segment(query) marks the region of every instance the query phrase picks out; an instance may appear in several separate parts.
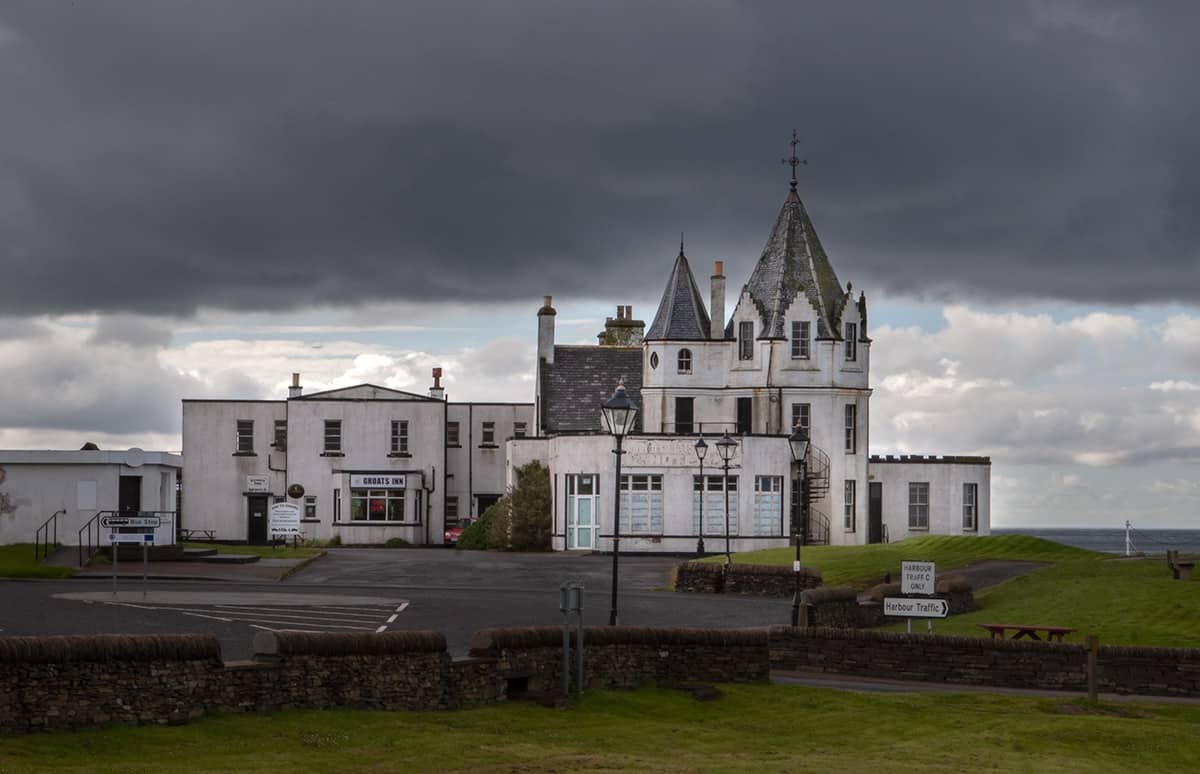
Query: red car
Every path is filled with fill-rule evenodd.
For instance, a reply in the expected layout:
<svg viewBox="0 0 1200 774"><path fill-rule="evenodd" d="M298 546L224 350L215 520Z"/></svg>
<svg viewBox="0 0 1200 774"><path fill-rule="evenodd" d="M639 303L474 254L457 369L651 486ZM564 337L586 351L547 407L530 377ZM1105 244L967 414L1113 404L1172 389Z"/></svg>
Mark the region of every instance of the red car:
<svg viewBox="0 0 1200 774"><path fill-rule="evenodd" d="M473 518L464 518L459 521L456 526L446 529L444 533L444 544L452 546L456 545L465 529L477 520Z"/></svg>

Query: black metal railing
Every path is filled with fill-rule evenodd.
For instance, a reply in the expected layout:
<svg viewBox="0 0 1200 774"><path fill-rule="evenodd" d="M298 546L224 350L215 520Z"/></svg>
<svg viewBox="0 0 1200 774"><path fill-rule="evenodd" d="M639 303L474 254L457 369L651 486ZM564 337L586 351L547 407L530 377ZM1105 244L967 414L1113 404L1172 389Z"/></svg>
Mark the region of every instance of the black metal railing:
<svg viewBox="0 0 1200 774"><path fill-rule="evenodd" d="M163 510L149 511L128 511L100 510L79 529L78 536L79 564L81 568L104 547L102 536L107 529L102 524L102 519L107 516L129 516L134 517L159 516L162 527L168 527L173 542L176 538L176 511Z"/></svg>
<svg viewBox="0 0 1200 774"><path fill-rule="evenodd" d="M707 422L675 423L661 423L661 433L684 435L709 435L738 434L738 426L736 422Z"/></svg>
<svg viewBox="0 0 1200 774"><path fill-rule="evenodd" d="M66 515L64 508L54 512L35 532L35 560L39 561L48 556L52 546L57 546L57 519L60 514Z"/></svg>
<svg viewBox="0 0 1200 774"><path fill-rule="evenodd" d="M825 545L829 544L830 526L830 519L826 514L810 506L806 527L805 544L810 545Z"/></svg>

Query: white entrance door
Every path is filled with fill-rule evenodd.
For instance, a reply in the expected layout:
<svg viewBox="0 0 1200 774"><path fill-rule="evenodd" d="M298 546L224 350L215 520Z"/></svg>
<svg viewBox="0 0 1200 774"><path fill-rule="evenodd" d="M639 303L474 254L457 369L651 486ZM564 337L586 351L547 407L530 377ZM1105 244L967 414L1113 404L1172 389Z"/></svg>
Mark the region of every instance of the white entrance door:
<svg viewBox="0 0 1200 774"><path fill-rule="evenodd" d="M566 546L567 550L582 549L591 549L595 547L598 529L597 506L597 476L593 474L573 474L566 476L567 497Z"/></svg>

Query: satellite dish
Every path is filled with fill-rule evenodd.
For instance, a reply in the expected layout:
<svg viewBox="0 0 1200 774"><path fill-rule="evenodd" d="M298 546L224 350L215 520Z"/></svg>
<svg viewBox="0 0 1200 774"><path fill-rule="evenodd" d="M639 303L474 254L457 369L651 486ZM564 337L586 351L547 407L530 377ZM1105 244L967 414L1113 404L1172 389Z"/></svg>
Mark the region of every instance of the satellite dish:
<svg viewBox="0 0 1200 774"><path fill-rule="evenodd" d="M128 467L135 468L141 467L145 462L145 452L141 449L137 447L132 447L126 451L126 464Z"/></svg>

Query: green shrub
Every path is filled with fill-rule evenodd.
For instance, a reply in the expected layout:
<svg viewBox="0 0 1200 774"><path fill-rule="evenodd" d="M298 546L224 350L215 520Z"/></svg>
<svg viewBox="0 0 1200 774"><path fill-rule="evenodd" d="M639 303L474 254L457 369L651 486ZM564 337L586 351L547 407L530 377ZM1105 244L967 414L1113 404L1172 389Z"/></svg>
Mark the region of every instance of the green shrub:
<svg viewBox="0 0 1200 774"><path fill-rule="evenodd" d="M538 462L534 461L517 469L517 484L509 495L511 526L507 532L511 549L517 551L548 551L551 547L551 491L549 470Z"/></svg>
<svg viewBox="0 0 1200 774"><path fill-rule="evenodd" d="M403 538L399 537L394 537L389 539L385 542L384 546L388 548L402 548L411 546L411 543Z"/></svg>
<svg viewBox="0 0 1200 774"><path fill-rule="evenodd" d="M487 510L492 512L489 522L487 534L487 547L491 550L511 550L512 505L511 494L502 497Z"/></svg>
<svg viewBox="0 0 1200 774"><path fill-rule="evenodd" d="M494 505L485 511L480 518L469 525L462 533L456 545L457 549L468 550L487 550L489 530L495 507Z"/></svg>

